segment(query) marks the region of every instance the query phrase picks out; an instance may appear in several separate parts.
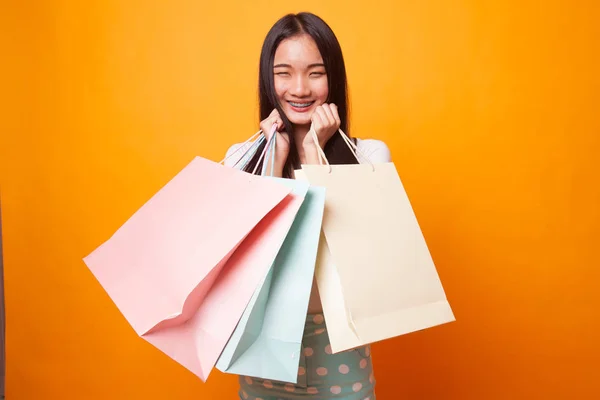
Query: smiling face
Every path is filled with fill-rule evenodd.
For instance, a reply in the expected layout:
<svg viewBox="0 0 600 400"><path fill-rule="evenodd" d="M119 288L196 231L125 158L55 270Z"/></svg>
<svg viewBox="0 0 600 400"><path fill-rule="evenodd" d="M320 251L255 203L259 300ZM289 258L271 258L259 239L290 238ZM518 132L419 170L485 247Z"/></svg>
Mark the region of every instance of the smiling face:
<svg viewBox="0 0 600 400"><path fill-rule="evenodd" d="M317 46L313 39L307 33L297 36L291 37L282 41L275 52L274 61L274 84L277 97L288 119L295 125L309 125L311 121L311 116L316 108L327 101L328 95L328 80L322 58Z"/></svg>

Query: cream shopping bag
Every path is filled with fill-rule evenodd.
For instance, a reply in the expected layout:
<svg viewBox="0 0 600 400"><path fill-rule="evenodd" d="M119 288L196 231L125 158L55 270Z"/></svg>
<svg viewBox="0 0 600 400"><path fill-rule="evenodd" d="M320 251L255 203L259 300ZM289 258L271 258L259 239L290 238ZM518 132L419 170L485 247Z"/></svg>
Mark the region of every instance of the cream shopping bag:
<svg viewBox="0 0 600 400"><path fill-rule="evenodd" d="M407 195L393 163L344 165L329 165L322 149L317 148L326 165L302 165L302 169L295 172L297 178L326 188L326 195L322 237L315 274L324 312L325 320L329 332L332 351L336 353L366 344L429 328L455 320L425 240ZM354 143L340 132L358 160ZM310 129L316 144L316 134Z"/></svg>

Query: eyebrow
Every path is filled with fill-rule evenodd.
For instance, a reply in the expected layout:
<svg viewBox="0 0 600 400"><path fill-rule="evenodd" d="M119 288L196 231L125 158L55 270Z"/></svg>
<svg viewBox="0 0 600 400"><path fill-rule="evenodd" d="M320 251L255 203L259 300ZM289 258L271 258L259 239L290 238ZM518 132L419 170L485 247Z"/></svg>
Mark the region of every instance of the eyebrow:
<svg viewBox="0 0 600 400"><path fill-rule="evenodd" d="M324 67L326 66L322 63L314 63L309 65L308 64L308 68L320 67ZM292 66L288 64L278 64L273 67L274 68L281 68L283 67L292 68Z"/></svg>

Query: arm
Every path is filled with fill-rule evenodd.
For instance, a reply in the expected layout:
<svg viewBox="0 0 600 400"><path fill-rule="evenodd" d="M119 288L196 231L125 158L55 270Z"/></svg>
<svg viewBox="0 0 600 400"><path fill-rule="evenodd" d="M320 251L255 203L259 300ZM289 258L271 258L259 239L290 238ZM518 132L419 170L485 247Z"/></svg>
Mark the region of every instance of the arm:
<svg viewBox="0 0 600 400"><path fill-rule="evenodd" d="M242 148L242 143L238 143L231 146L227 151L225 157L224 165L226 166L233 167L236 162L238 162L250 147L252 143L248 143Z"/></svg>
<svg viewBox="0 0 600 400"><path fill-rule="evenodd" d="M358 155L361 163L365 163L370 162L374 164L385 163L392 162L391 153L387 145L383 141L372 139L364 139L362 140L358 140L357 146L359 151Z"/></svg>

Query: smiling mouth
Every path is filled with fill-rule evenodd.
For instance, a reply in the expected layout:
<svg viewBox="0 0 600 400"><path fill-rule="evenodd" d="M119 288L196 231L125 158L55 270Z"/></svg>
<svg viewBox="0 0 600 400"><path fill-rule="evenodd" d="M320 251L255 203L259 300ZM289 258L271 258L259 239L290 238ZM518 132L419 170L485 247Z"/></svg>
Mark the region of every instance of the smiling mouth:
<svg viewBox="0 0 600 400"><path fill-rule="evenodd" d="M299 108L307 108L311 106L314 102L315 101L307 102L296 102L288 101L288 102L292 107Z"/></svg>

